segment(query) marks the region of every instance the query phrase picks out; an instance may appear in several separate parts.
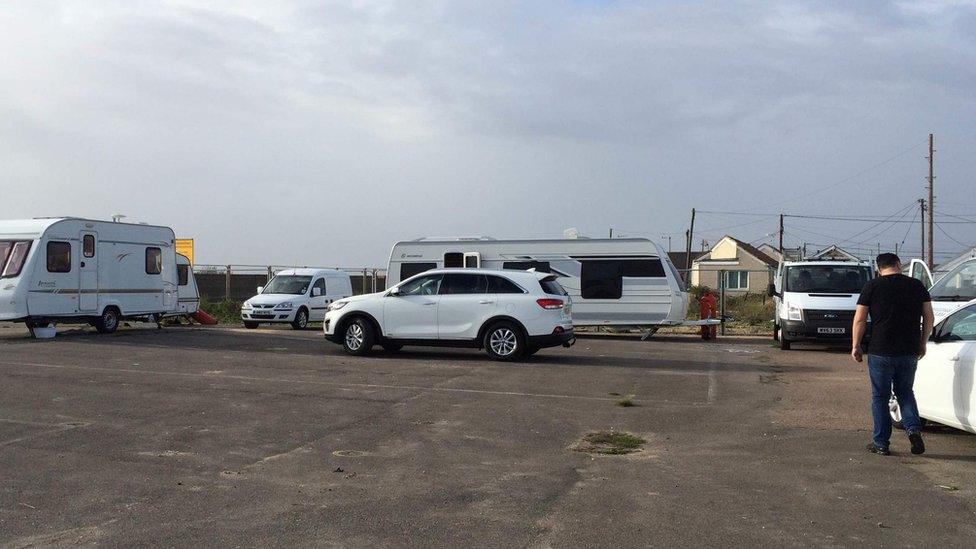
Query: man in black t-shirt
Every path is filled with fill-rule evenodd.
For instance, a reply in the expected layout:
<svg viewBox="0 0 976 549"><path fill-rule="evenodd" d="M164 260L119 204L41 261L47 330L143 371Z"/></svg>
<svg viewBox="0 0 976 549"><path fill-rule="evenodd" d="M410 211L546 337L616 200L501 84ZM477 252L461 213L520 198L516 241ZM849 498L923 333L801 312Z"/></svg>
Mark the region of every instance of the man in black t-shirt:
<svg viewBox="0 0 976 549"><path fill-rule="evenodd" d="M863 360L861 344L869 314L872 326L872 333L868 351L868 367L872 388L873 442L867 447L870 452L888 456L892 422L889 412L889 402L893 390L901 412L903 425L909 437L912 454L922 454L926 450L920 432L921 426L913 386L918 359L925 355L928 337L932 330L934 317L929 293L920 281L902 274L900 260L896 254L886 253L877 256L876 261L880 276L868 282L861 291L853 324L853 346L851 354L857 363Z"/></svg>

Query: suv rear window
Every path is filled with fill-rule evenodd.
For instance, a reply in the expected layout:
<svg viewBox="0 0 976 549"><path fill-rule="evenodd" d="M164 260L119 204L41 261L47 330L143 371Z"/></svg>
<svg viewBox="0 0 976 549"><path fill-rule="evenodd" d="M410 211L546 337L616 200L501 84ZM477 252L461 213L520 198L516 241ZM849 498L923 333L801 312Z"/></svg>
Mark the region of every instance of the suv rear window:
<svg viewBox="0 0 976 549"><path fill-rule="evenodd" d="M488 293L493 294L520 294L525 293L523 289L509 279L500 276L488 275Z"/></svg>
<svg viewBox="0 0 976 549"><path fill-rule="evenodd" d="M540 285L545 293L552 295L566 296L568 293L558 282L555 277L547 277L547 278L540 280Z"/></svg>

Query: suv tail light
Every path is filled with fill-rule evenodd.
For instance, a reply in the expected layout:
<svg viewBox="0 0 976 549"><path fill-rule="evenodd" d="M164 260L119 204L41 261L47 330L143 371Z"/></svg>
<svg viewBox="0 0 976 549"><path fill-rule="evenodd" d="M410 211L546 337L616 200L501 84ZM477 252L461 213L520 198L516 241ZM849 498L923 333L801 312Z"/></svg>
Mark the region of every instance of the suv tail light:
<svg viewBox="0 0 976 549"><path fill-rule="evenodd" d="M564 305L563 300L559 299L552 299L544 298L542 299L538 299L537 302L539 306L545 309L550 310L561 309Z"/></svg>

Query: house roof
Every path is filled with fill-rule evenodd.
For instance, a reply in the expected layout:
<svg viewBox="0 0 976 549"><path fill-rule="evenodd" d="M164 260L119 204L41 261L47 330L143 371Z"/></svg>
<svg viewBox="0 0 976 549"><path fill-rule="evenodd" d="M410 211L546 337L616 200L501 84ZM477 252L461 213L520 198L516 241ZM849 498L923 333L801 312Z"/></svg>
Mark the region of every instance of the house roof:
<svg viewBox="0 0 976 549"><path fill-rule="evenodd" d="M829 254L834 253L840 255L845 256L853 260L861 260L856 256L846 251L836 245L832 245L819 251L810 258L815 259L820 258Z"/></svg>
<svg viewBox="0 0 976 549"><path fill-rule="evenodd" d="M708 253L707 251L692 251L690 255L690 262L688 259L688 254L685 252L668 252L668 256L677 269L681 270L691 267L691 262Z"/></svg>
<svg viewBox="0 0 976 549"><path fill-rule="evenodd" d="M756 258L773 267L777 266L779 262L775 259L760 250L754 246L730 236L726 235L726 237L731 239L736 242L737 246Z"/></svg>

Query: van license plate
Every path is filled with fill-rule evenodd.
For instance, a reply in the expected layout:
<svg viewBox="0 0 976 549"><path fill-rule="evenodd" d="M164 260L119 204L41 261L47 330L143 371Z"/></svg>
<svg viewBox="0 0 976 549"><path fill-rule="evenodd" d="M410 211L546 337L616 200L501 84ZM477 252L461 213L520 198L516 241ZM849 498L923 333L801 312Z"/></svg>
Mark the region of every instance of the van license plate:
<svg viewBox="0 0 976 549"><path fill-rule="evenodd" d="M840 327L818 327L818 333L823 334L842 334L846 333L846 328Z"/></svg>

